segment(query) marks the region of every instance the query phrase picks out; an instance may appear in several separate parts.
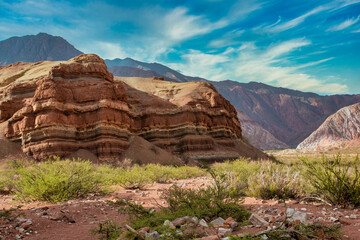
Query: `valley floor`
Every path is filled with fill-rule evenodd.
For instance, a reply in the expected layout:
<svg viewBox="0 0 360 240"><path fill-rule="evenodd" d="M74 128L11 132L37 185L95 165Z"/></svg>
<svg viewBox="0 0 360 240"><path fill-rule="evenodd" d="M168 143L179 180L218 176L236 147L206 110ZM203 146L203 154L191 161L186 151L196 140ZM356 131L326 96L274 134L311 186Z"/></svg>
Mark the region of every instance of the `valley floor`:
<svg viewBox="0 0 360 240"><path fill-rule="evenodd" d="M20 211L25 214L12 222L0 222L0 239L59 240L85 240L98 239L99 236L92 235L91 230L97 228L99 223L103 222L108 219L116 221L119 224L127 220L128 216L119 213L109 202L119 199L126 199L131 200L148 208L158 208L165 203L160 198L162 192L174 184L188 188L197 188L207 186L211 180L207 177L199 177L195 178L180 180L165 184L157 183L149 185L143 190L127 190L123 188L119 188L115 193L105 196L92 196L86 199L80 200L73 200L56 204L50 204L43 202L20 203L14 200L15 195L0 195L0 209L8 209L23 204ZM307 213L310 222L320 222L326 224L341 224L344 239L350 239L354 240L359 239L360 233L360 213L357 209L353 210L349 209L339 209L324 204L299 202L294 200L283 202L275 200L264 200L246 197L243 204L250 212L257 214L267 221L271 222L274 221L278 222L284 220L286 209L291 208L301 212ZM261 231L267 228L261 226L248 225L239 228L234 234L240 234L246 232L252 233Z"/></svg>

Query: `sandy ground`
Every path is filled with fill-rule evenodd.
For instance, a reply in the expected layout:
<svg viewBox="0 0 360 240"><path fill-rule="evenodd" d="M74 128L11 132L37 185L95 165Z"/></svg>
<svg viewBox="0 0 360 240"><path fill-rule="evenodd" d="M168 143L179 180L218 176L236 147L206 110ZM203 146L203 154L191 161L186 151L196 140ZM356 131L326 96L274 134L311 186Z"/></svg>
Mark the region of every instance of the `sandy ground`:
<svg viewBox="0 0 360 240"><path fill-rule="evenodd" d="M98 239L98 237L91 234L91 230L97 227L99 223L108 219L113 220L119 223L126 221L128 216L120 214L117 211L108 201L114 201L118 198L131 200L148 208L157 208L165 203L160 198L163 191L168 188L173 184L190 188L197 188L205 186L209 184L209 180L205 177L199 177L199 178L180 180L170 184L162 184L158 183L150 185L144 190L127 190L119 187L116 192L110 195L104 196L92 196L86 199L76 200L55 204L51 204L43 202L22 203L15 200L13 195L4 195L0 196L0 208L8 209L23 204L21 209L24 214L15 222L0 222L0 239L61 240L85 240ZM293 200L283 203L276 200L263 200L252 198L245 198L243 205L250 211L259 215L266 220L273 216L277 221L281 221L284 217L287 208L292 208L307 213L311 222L320 222L326 224L341 224L344 235L344 239L351 239L355 240L360 239L360 212L356 209L339 209L334 207L321 204L297 202ZM238 232L257 232L265 229L263 227L249 226L241 227Z"/></svg>

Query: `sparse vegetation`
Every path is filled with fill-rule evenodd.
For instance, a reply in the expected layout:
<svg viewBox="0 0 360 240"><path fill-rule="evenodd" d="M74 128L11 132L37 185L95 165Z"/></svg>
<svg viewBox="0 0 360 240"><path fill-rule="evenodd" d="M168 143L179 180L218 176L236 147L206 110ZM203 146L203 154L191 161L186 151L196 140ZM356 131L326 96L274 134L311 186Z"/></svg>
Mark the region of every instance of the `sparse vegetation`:
<svg viewBox="0 0 360 240"><path fill-rule="evenodd" d="M305 194L306 187L300 171L295 168L267 161L268 162L256 162L242 159L231 162L227 162L213 166L217 172L223 172L229 175L233 186L237 192L243 195L257 197L264 199L274 199L272 198L280 199L297 198Z"/></svg>
<svg viewBox="0 0 360 240"><path fill-rule="evenodd" d="M30 163L26 164L17 162L12 163L11 175L13 176L8 182L12 189L20 199L27 200L41 200L51 202L57 202L71 199L84 197L90 193L102 193L106 191L107 184L104 183L100 175L96 173L95 167L89 161L72 161L68 159L66 160L60 161L58 157L51 160L39 163Z"/></svg>
<svg viewBox="0 0 360 240"><path fill-rule="evenodd" d="M259 171L248 178L249 186L247 192L247 196L253 196L258 197L264 199L295 199L305 195L306 185L305 187L305 182L301 175L300 171L294 169L290 167L286 166L269 163L265 163L260 167Z"/></svg>
<svg viewBox="0 0 360 240"><path fill-rule="evenodd" d="M326 201L334 205L338 205L342 207L360 207L360 181L359 158L357 155L353 161L344 161L339 153L334 159L329 159L325 157L319 162L313 162L303 158L303 162L306 167L306 177L310 179L310 182L315 189L317 194Z"/></svg>
<svg viewBox="0 0 360 240"><path fill-rule="evenodd" d="M97 229L92 229L91 233L94 235L100 235L99 239L103 240L112 239L118 239L120 235L124 232L116 223L116 222L110 220L106 220L105 222L99 224Z"/></svg>
<svg viewBox="0 0 360 240"><path fill-rule="evenodd" d="M67 159L61 160L57 157L52 157L50 160L38 163L34 162L12 161L7 168L2 173L0 177L0 191L4 193L14 191L20 199L27 200L42 200L52 202L57 202L71 199L84 197L91 193L104 193L109 192L110 185L119 185L128 189L141 189L153 182L168 182L172 180L204 175L206 174L203 170L197 167L193 167L185 166L181 167L163 166L151 164L146 166L136 166L126 168L106 166L97 166L88 161L74 160Z"/></svg>
<svg viewBox="0 0 360 240"><path fill-rule="evenodd" d="M175 185L168 189L162 196L169 207L163 207L158 211L147 209L140 205L124 200L119 200L114 204L119 206L119 211L127 214L131 217L130 224L132 228L137 230L145 227L149 227L168 237L165 239L190 239L203 236L203 233L194 232L182 233L163 225L165 220L171 221L177 218L188 216L193 216L202 219L211 220L220 216L226 218L230 216L240 222L246 221L251 214L246 211L244 207L240 206L241 199L232 192L228 179L226 175L217 175L213 170L208 170L214 181L213 185L197 190L186 189ZM102 225L95 231L103 236L110 234L99 231L105 227ZM131 231L127 235L127 239L137 239ZM119 234L106 239L116 239L120 236L120 231ZM105 229L109 229L112 225L108 223Z"/></svg>
<svg viewBox="0 0 360 240"><path fill-rule="evenodd" d="M306 240L315 239L323 239L340 240L342 236L339 225L333 226L326 226L319 224L314 224L306 225L300 224L293 226L295 227L290 227L285 224L273 229L271 229L257 233L251 235L249 234L242 237L238 237L234 236L230 237L231 240L259 240L263 239L280 240L302 239Z"/></svg>
<svg viewBox="0 0 360 240"><path fill-rule="evenodd" d="M7 209L0 210L0 221L12 221L18 217L22 215L22 213L18 211L21 207L20 205L16 208L12 208L5 210Z"/></svg>
<svg viewBox="0 0 360 240"><path fill-rule="evenodd" d="M202 176L210 176L213 181L212 185L194 190L174 185L163 192L162 199L165 203L166 207L159 206L161 210L148 209L131 201L125 200L119 200L113 204L122 212L131 217L128 227L118 225L115 221L107 221L101 224L92 232L102 239L139 239L137 230L148 227L169 239L191 239L205 234L194 231L181 232L163 225L165 221L190 216L204 219L208 222L218 217L226 218L231 217L241 224L246 222L250 214L240 204L243 196L253 196L264 199L277 199L300 198L315 193L321 198L330 203L344 207L352 206L356 207L360 206L360 174L358 168L360 163L358 157L351 161L343 160L340 155L333 158L324 158L320 161L313 159L302 159L303 165L299 164L286 165L268 161L258 162L242 159L213 165L205 170L198 167L180 167L155 165L116 167L104 165L97 166L87 161L53 158L48 161L39 163L31 162L14 161L10 163L0 176L0 191L4 193L11 191L17 194L20 199L27 200L40 200L55 202L84 197L91 193L104 193L109 192L110 186L119 185L128 189L146 188L146 185L154 182L167 183L177 179ZM269 230L264 234L271 239L316 239L318 232L334 239L339 239L339 229L335 227L326 227L319 225L300 225L290 226L285 225ZM0 211L0 219L9 219L17 212L13 209ZM231 239L263 239L260 235L254 234L241 237L234 237Z"/></svg>

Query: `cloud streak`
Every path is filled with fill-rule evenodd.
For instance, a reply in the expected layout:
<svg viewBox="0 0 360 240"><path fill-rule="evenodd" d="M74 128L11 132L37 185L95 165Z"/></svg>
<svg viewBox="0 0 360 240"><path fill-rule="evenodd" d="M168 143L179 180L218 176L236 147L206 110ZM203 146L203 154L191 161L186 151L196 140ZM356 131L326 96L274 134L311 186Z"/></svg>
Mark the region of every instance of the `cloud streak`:
<svg viewBox="0 0 360 240"><path fill-rule="evenodd" d="M311 42L305 38L298 38L274 44L265 49L258 48L253 42L247 42L237 49L229 48L225 51L217 54L208 54L193 50L183 55L183 64L173 64L172 67L179 69L186 74L205 77L211 80L219 80L230 79L245 82L252 81L263 82L272 85L296 89L303 91L312 91L315 89L320 93L325 93L348 92L348 87L344 84L329 82L329 79L321 79L300 70L317 65L333 60L333 57L296 65L283 66L290 63L286 57L299 50L304 47L311 45ZM236 59L232 60L235 53Z"/></svg>
<svg viewBox="0 0 360 240"><path fill-rule="evenodd" d="M340 31L345 29L357 23L360 19L360 14L359 16L355 18L356 17L354 17L350 19L348 19L334 26L330 27L327 31Z"/></svg>
<svg viewBox="0 0 360 240"><path fill-rule="evenodd" d="M311 16L319 13L328 9L330 8L327 6L320 6L316 8L315 8L308 12L298 17L286 22L282 23L281 22L281 18L275 23L264 27L263 30L269 32L280 32L288 30L292 28L296 27L305 21L306 19L307 18Z"/></svg>

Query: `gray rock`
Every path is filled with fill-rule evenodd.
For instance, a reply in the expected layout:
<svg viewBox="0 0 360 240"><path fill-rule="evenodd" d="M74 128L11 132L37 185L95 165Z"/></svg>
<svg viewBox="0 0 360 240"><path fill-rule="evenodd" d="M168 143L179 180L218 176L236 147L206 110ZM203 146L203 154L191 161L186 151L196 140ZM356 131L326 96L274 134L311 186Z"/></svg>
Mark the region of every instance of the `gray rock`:
<svg viewBox="0 0 360 240"><path fill-rule="evenodd" d="M164 222L164 226L168 226L169 228L173 229L177 228L175 226L171 221L167 220Z"/></svg>
<svg viewBox="0 0 360 240"><path fill-rule="evenodd" d="M258 215L253 213L250 217L249 219L250 223L251 223L256 226L257 225L263 226L267 226L270 224Z"/></svg>
<svg viewBox="0 0 360 240"><path fill-rule="evenodd" d="M358 217L354 214L351 214L350 217L350 219L356 219Z"/></svg>
<svg viewBox="0 0 360 240"><path fill-rule="evenodd" d="M236 222L232 222L230 225L232 230L234 230L238 227L238 223Z"/></svg>
<svg viewBox="0 0 360 240"><path fill-rule="evenodd" d="M172 222L174 226L178 226L183 225L187 223L194 223L193 219L191 217L187 216L184 217L175 219L175 220L172 221Z"/></svg>
<svg viewBox="0 0 360 240"><path fill-rule="evenodd" d="M200 221L199 220L197 217L192 217L193 222L196 224Z"/></svg>
<svg viewBox="0 0 360 240"><path fill-rule="evenodd" d="M209 223L213 226L217 226L224 225L224 221L225 221L223 218L219 217Z"/></svg>
<svg viewBox="0 0 360 240"><path fill-rule="evenodd" d="M204 219L201 219L198 224L201 226L208 228L209 227L207 223Z"/></svg>
<svg viewBox="0 0 360 240"><path fill-rule="evenodd" d="M145 239L148 240L155 240L160 239L160 234L156 231L152 231L154 232L148 233L146 231L145 235Z"/></svg>
<svg viewBox="0 0 360 240"><path fill-rule="evenodd" d="M220 236L224 236L228 234L231 234L232 233L232 229L230 228L218 228L218 232Z"/></svg>
<svg viewBox="0 0 360 240"><path fill-rule="evenodd" d="M308 215L305 213L303 213L294 209L290 208L289 207L286 211L286 215L288 219L291 222L295 222L293 221L298 220L303 224L308 224L309 220L308 219Z"/></svg>

